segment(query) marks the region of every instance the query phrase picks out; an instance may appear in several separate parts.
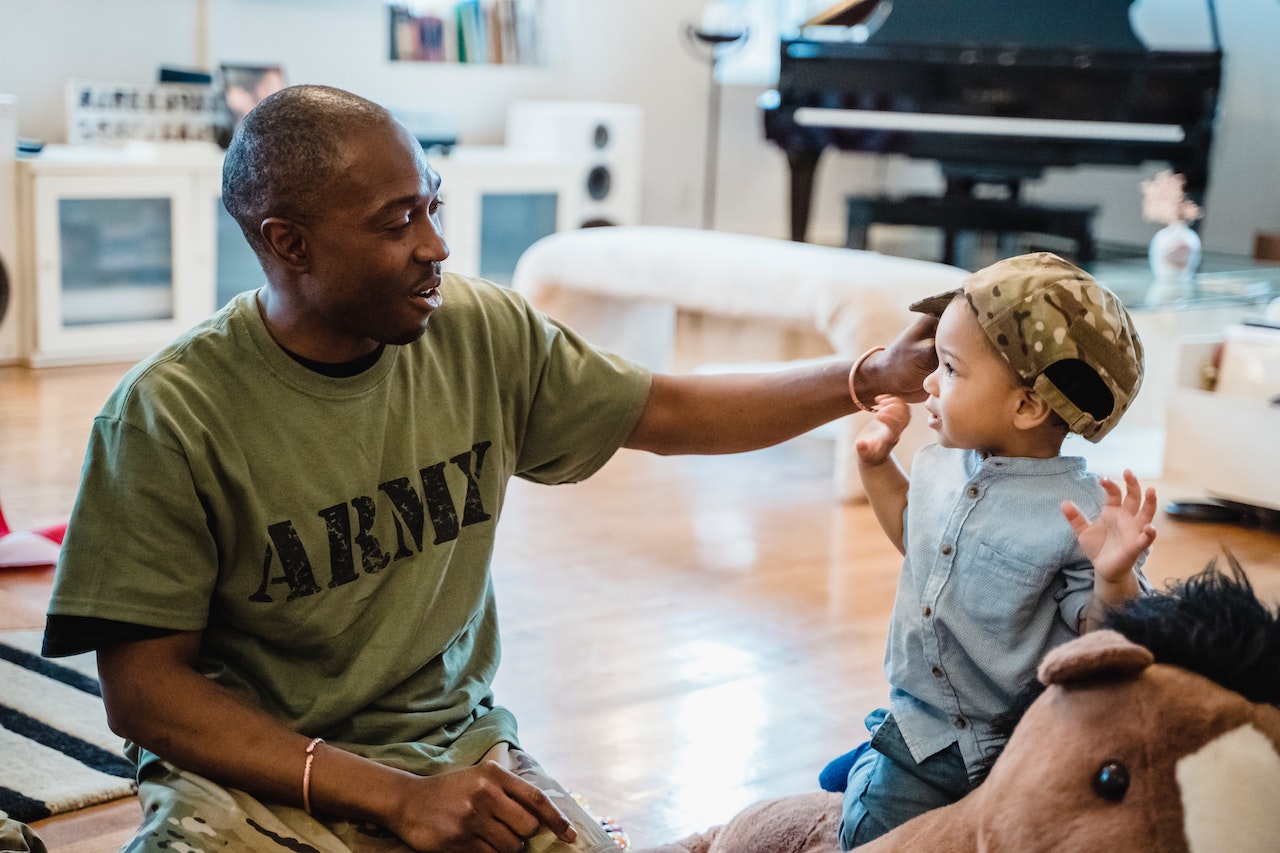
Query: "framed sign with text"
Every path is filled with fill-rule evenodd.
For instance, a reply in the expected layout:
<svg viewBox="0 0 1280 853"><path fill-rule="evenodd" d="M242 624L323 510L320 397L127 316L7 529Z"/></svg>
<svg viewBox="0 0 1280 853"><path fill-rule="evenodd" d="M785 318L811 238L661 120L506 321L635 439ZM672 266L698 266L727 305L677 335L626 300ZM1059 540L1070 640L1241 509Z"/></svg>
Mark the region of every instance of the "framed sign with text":
<svg viewBox="0 0 1280 853"><path fill-rule="evenodd" d="M67 84L67 143L74 145L120 144L131 141L168 142L187 141L214 141L214 125L223 120L225 105L211 85L183 83L161 83L141 85L72 81Z"/></svg>

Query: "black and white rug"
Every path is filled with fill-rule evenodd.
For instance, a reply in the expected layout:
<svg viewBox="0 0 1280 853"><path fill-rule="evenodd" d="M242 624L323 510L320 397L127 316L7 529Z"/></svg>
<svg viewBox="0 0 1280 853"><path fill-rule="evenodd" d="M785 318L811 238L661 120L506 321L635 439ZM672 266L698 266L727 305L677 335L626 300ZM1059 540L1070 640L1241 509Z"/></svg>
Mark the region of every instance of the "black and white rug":
<svg viewBox="0 0 1280 853"><path fill-rule="evenodd" d="M135 767L121 755L122 740L109 730L96 675L95 660L93 653L51 661L40 657L41 631L9 631L0 633L0 810L25 823L133 794Z"/></svg>

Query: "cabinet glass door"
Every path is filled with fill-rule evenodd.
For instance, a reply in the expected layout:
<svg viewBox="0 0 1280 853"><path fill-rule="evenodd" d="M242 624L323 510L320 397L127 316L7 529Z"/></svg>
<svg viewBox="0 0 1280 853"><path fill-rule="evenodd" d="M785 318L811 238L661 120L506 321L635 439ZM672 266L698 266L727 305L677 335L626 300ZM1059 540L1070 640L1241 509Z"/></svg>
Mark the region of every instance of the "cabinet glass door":
<svg viewBox="0 0 1280 853"><path fill-rule="evenodd" d="M479 276L510 288L518 259L535 241L556 232L558 223L557 214L558 194L553 191L541 193L486 193L481 196ZM446 206L444 216L447 221L448 210ZM445 222L445 235L449 233Z"/></svg>
<svg viewBox="0 0 1280 853"><path fill-rule="evenodd" d="M212 254L212 235L198 229L194 203L195 180L190 169L87 164L71 166L54 162L29 166L34 268L34 333L28 359L33 366L138 359L168 343L213 311L212 274L204 271Z"/></svg>
<svg viewBox="0 0 1280 853"><path fill-rule="evenodd" d="M70 327L173 319L175 315L172 198L63 198L58 200L58 219L61 277L61 326Z"/></svg>

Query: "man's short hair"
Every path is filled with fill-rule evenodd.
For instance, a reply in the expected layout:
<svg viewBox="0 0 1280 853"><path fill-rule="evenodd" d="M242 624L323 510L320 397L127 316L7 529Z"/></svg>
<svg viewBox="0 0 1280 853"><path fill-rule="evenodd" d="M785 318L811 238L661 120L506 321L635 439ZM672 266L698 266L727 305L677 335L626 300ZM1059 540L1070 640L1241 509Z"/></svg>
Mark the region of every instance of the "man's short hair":
<svg viewBox="0 0 1280 853"><path fill-rule="evenodd" d="M343 143L354 131L394 120L384 107L347 91L326 86L304 85L287 87L267 97L249 113L234 133L224 160L222 180L222 202L260 258L268 251L259 229L266 217L279 216L306 224L320 211L332 176L345 162Z"/></svg>

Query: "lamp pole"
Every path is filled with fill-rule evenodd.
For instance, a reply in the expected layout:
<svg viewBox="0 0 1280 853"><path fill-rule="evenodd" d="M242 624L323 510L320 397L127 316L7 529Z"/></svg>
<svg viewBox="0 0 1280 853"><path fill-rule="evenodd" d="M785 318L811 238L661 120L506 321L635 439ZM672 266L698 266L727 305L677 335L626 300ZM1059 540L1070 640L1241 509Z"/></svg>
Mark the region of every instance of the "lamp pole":
<svg viewBox="0 0 1280 853"><path fill-rule="evenodd" d="M721 94L716 72L723 50L730 45L739 45L746 40L748 33L745 26L735 29L718 29L712 31L689 23L685 32L688 43L701 51L707 60L709 72L708 89L708 110L706 144L704 159L704 179L702 213L702 227L710 231L714 226L716 194L718 143L721 106Z"/></svg>

